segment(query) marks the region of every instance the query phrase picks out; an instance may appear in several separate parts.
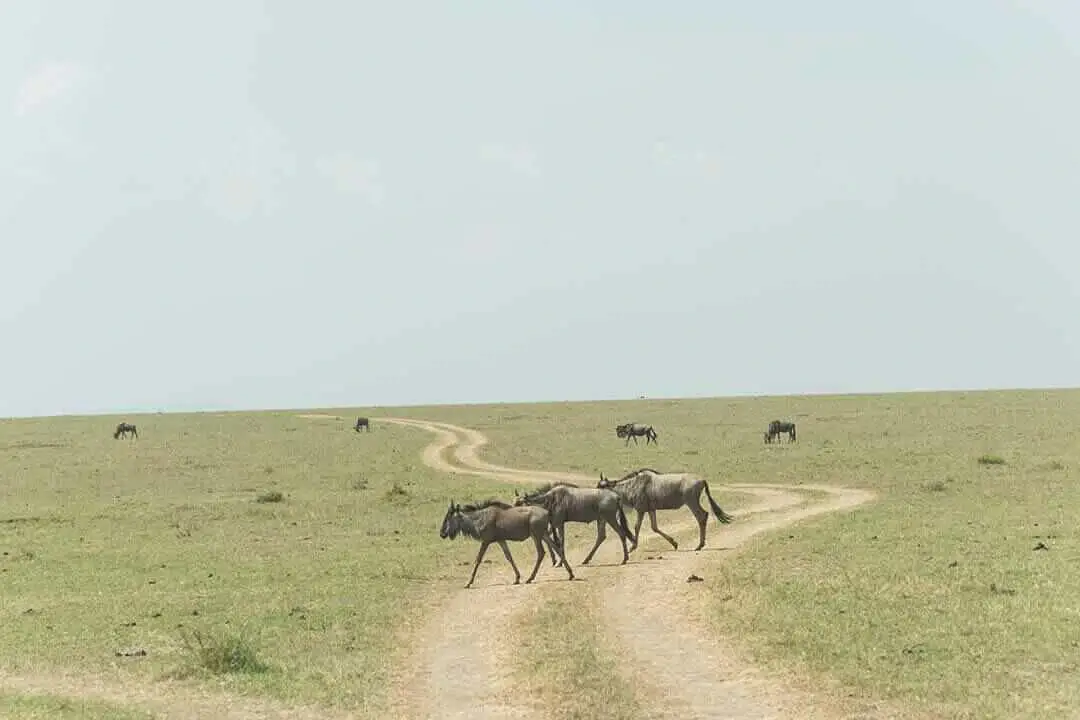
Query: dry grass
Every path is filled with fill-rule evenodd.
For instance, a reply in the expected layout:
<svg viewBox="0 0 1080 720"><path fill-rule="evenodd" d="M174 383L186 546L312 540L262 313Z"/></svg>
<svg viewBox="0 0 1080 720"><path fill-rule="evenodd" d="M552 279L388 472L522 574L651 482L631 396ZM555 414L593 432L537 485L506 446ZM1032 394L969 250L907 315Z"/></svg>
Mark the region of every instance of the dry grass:
<svg viewBox="0 0 1080 720"><path fill-rule="evenodd" d="M386 414L448 421L476 428L492 437L484 457L511 466L616 475L638 466L701 471L711 482L833 483L875 489L880 501L852 512L816 519L782 534L755 539L703 583L717 600L715 626L747 653L780 672L805 674L814 686L903 702L915 712L978 718L1059 718L1080 706L1075 657L1080 638L1074 599L1080 596L1080 489L1074 469L1080 459L1080 393L1062 391L487 406L325 411L343 417ZM472 561L476 546L439 542L437 526L448 498L486 497L501 490L490 482L442 475L422 467L418 455L431 436L421 431L375 423L371 435L352 433L349 422L311 421L286 413L151 416L136 418L142 438L134 442L111 439L117 418L63 418L0 422L0 583L0 664L13 669L109 671L118 647L145 646L147 657L125 659L122 672L150 680L185 666L181 625L220 639L240 627L257 628L257 653L267 672L225 674L206 681L229 689L379 713L397 632L461 582L459 561ZM535 637L540 655L564 659L543 664L549 680L571 677L579 701L634 716L633 700L613 685L597 642L589 640L588 612ZM661 446L623 445L613 425L631 420L655 425ZM761 432L772 418L796 420L800 442L764 445ZM554 608L572 609L580 585L552 588ZM740 495L713 490L721 506L735 508ZM256 503L253 497L279 491L285 502ZM580 539L593 531L580 525L570 531Z"/></svg>

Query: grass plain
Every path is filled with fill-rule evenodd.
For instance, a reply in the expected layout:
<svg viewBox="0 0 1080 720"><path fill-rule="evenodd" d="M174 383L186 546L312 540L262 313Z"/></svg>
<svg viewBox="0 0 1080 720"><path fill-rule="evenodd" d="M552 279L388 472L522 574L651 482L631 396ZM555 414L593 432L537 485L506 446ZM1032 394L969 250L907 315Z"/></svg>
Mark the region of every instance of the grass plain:
<svg viewBox="0 0 1080 720"><path fill-rule="evenodd" d="M0 666L24 675L70 671L143 679L176 678L238 694L269 695L289 702L335 706L378 716L398 634L439 599L429 590L461 583L461 569L447 562L447 544L437 534L447 498L509 493L507 486L437 473L421 464L420 453L433 437L423 431L382 424L360 437L340 421L298 418L296 412L135 416L142 437L135 441L112 439L115 418L57 418L0 421ZM33 717L39 701L8 696L7 717ZM146 649L144 657L116 657L117 650ZM239 672L212 672L231 666Z"/></svg>
<svg viewBox="0 0 1080 720"><path fill-rule="evenodd" d="M565 467L582 472L615 474L640 465L699 471L712 481L847 485L877 491L879 500L848 513L827 515L753 541L738 553L725 557L708 577L715 627L738 642L745 654L772 670L798 677L809 686L841 694L897 701L910 708L913 716L991 718L1058 718L1077 715L1080 705L1080 462L1080 390L1010 391L649 401L456 409L452 421L476 427L491 438L488 460L523 467ZM616 422L632 421L655 424L661 447L625 446L612 432ZM764 445L761 434L773 417L798 422L797 444Z"/></svg>
<svg viewBox="0 0 1080 720"><path fill-rule="evenodd" d="M737 554L724 556L708 576L715 627L762 665L816 687L903 703L916 716L1060 719L1080 709L1076 654L1080 645L1080 491L1078 487L1080 392L1069 390L604 402L132 416L143 436L135 442L111 439L116 417L0 421L0 665L15 671L111 672L149 679L168 675L229 690L379 713L397 637L462 583L476 543L440 541L436 530L447 500L511 494L511 487L467 476L449 477L422 466L419 453L432 437L423 431L374 422L371 435L352 433L347 423L359 413L439 420L475 428L491 438L483 457L505 466L616 475L639 466L699 471L717 486L726 482L851 485L878 491L878 501L851 512L825 516L752 541ZM612 685L610 673L582 671L608 662L580 628L536 639L550 658L548 688L574 674L574 693L604 701L616 717L634 717L633 695ZM212 638L249 636L264 670L213 675L194 661L183 634L194 629ZM632 420L656 425L659 447L615 438L614 424ZM765 446L761 433L773 417L798 422L799 442ZM32 701L4 695L11 717L36 717ZM145 647L145 658L116 658L117 648ZM737 507L733 494L713 491L721 505ZM341 415L345 420L297 417L299 413Z"/></svg>

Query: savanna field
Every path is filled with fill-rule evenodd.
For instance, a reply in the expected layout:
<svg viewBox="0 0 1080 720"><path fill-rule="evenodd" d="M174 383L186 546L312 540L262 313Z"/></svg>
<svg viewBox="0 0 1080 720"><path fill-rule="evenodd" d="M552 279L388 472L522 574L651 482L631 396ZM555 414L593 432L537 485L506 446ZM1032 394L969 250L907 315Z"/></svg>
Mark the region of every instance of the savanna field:
<svg viewBox="0 0 1080 720"><path fill-rule="evenodd" d="M474 477L439 473L420 462L432 436L422 430L377 422L380 416L411 417L473 427L491 438L481 457L511 467L617 475L642 466L704 474L722 506L738 509L741 497L722 488L725 483L831 484L876 491L874 502L755 538L737 552L711 554L704 584L717 643L734 647L764 667L831 696L876 698L900 704L910 717L1061 718L1080 712L1080 531L1080 489L1080 390L564 403L27 419L0 421L0 675L158 679L382 717L401 642L464 584L477 544L440 540L437 531L448 501L513 496L514 487ZM535 623L566 663L577 663L574 692L586 707L590 697L633 718L636 704L614 702L604 649L548 622ZM12 683L0 686L0 715L7 717L149 717L119 703L75 701L60 694L31 695ZM616 439L614 424L630 420L656 426L659 447ZM764 445L761 432L774 417L798 423L798 442ZM486 582L508 582L511 573L496 549L480 572ZM122 418L138 425L139 440L114 440L111 431ZM528 668L559 684L565 668L554 662ZM557 588L559 607L574 608L576 585ZM375 419L370 434L351 431L357 414ZM531 568L532 548L513 546L518 565ZM722 544L724 530L709 519L709 546ZM570 541L592 537L592 528L570 526ZM682 520L684 509L659 515Z"/></svg>

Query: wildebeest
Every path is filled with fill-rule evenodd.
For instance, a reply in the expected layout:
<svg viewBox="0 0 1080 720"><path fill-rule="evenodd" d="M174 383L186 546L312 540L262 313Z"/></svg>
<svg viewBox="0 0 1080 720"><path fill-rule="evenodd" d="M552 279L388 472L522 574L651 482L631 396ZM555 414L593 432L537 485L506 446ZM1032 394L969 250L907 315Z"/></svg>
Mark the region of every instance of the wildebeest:
<svg viewBox="0 0 1080 720"><path fill-rule="evenodd" d="M356 432L360 432L361 428L365 429L366 431L370 432L370 428L369 419L366 417L358 417L354 429Z"/></svg>
<svg viewBox="0 0 1080 720"><path fill-rule="evenodd" d="M610 489L617 493L625 506L634 508L637 512L633 543L630 550L636 549L644 516L648 514L652 530L670 543L674 549L679 549L676 540L661 531L657 526L656 511L676 509L686 505L699 524L699 542L695 550L701 550L705 544L708 513L701 505L700 495L703 489L714 514L720 523L731 523L734 518L723 511L713 498L706 480L698 475L691 473L660 473L647 467L632 472L618 480L607 479L602 475L597 487Z"/></svg>
<svg viewBox="0 0 1080 720"><path fill-rule="evenodd" d="M515 572L515 584L520 583L520 573L512 557L506 541L523 541L531 537L535 544L537 555L535 565L526 583L531 583L536 575L544 555L544 542L554 546L571 581L575 576L565 557L562 538L550 536L551 524L550 514L543 508L530 506L514 507L497 500L489 500L481 503L461 506L451 501L440 530L440 537L454 539L460 533L480 541L480 546L469 581L465 588L471 587L482 559L491 543L497 543Z"/></svg>
<svg viewBox="0 0 1080 720"><path fill-rule="evenodd" d="M114 439L117 439L130 433L133 439L138 437L137 429L135 425L124 422L118 424L114 433Z"/></svg>
<svg viewBox="0 0 1080 720"><path fill-rule="evenodd" d="M657 434L651 425L648 426L635 423L627 423L616 426L616 436L622 438L626 437L626 446L632 437L636 445L638 441L637 438L642 436L646 437L647 445L650 441L658 444L657 438Z"/></svg>
<svg viewBox="0 0 1080 720"><path fill-rule="evenodd" d="M618 494L610 490L595 488L583 488L571 483L560 482L545 485L533 492L517 496L515 506L529 505L542 507L550 513L553 531L565 548L565 522L596 523L596 542L581 564L587 565L606 538L606 526L610 524L617 534L621 542L623 554L622 565L629 561L626 540L628 536L632 542L636 539L630 531Z"/></svg>
<svg viewBox="0 0 1080 720"><path fill-rule="evenodd" d="M787 434L792 442L796 441L796 427L795 423L789 422L782 422L778 420L773 420L769 425L765 435L765 442L770 443L775 439L779 438L781 434Z"/></svg>

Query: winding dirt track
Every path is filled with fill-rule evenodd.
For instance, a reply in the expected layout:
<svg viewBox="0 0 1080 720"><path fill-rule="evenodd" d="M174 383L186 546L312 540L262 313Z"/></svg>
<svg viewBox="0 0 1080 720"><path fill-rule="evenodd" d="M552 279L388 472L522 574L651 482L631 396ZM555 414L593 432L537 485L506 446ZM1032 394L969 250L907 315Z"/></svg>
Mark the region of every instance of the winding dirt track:
<svg viewBox="0 0 1080 720"><path fill-rule="evenodd" d="M651 556L644 546L652 533L644 528L642 543L627 566L617 566L616 542L607 542L581 574L602 579L604 636L622 647L630 659L628 673L639 687L651 688L647 718L725 718L731 720L832 717L832 713L809 698L761 674L725 652L702 630L705 602L697 584L688 584L685 578L703 563L703 554L684 550L673 552L669 546ZM509 684L506 632L547 581L566 581L545 564L534 586L507 586L509 570L495 561L478 574L476 589L459 591L426 628L410 661L396 682L394 710L398 716L420 718L508 718L539 717L543 714L527 706ZM793 486L741 484L722 487L756 496L757 503L733 514L737 521L719 531L710 519L711 548L734 549L759 535L817 515L849 509L874 499L872 492L818 485ZM422 456L428 466L448 473L471 474L520 484L564 480L592 486L596 478L571 473L524 470L502 467L483 460L477 454L488 438L474 430L444 423L398 418L377 418L382 421L425 430L438 436ZM696 525L688 513L664 513L663 528L687 547L686 530L696 537ZM571 561L580 557L580 548L569 545ZM824 500L810 496L812 492L826 496Z"/></svg>

